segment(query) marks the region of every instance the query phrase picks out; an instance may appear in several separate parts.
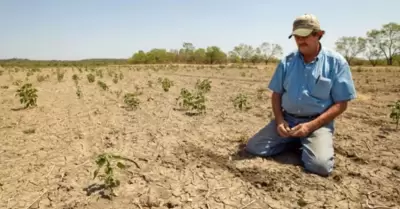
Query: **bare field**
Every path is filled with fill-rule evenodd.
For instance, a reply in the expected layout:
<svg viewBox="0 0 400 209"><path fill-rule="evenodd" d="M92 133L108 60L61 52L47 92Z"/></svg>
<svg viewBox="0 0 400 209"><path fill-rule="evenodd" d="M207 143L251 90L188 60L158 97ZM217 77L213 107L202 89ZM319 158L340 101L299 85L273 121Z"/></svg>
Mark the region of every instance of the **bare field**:
<svg viewBox="0 0 400 209"><path fill-rule="evenodd" d="M265 90L275 66L246 69L183 66L175 67L149 66L121 67L97 68L93 71L82 69L61 68L60 73L66 71L63 79L58 82L56 69L43 69L30 75L28 79L38 91L37 107L23 109L15 92L26 82L28 70L18 71L4 69L0 79L0 94L1 102L0 133L3 139L0 151L0 208L60 208L64 209L81 208L87 209L104 208L183 208L200 208L205 209L228 208L353 208L400 208L400 134L389 117L390 111L387 105L400 98L400 68L353 68L358 97L344 114L336 120L335 147L335 170L332 176L325 178L304 172L295 153L287 153L268 159L259 158L241 159L237 152L241 144L269 122L271 117L270 92ZM96 168L95 158L102 153L114 153L131 159L136 163L126 162L126 170L115 170L115 175L122 183L115 190L118 196L111 199L101 198L98 192L88 195L85 188L100 181L93 179L93 173ZM188 115L179 109L176 100L182 88L193 89L197 80L207 79L211 80L211 90L206 95L206 113L202 115ZM130 111L125 108L124 95L129 92L140 92L138 108ZM245 94L250 108L246 111L236 110L231 100L241 93ZM158 78L169 78L174 85L165 93ZM73 74L78 75L82 97L78 98ZM104 91L97 83L98 79L105 82L110 88ZM96 81L90 84L86 76L89 72L96 76ZM103 78L99 78L101 68ZM119 81L114 83L115 76Z"/></svg>

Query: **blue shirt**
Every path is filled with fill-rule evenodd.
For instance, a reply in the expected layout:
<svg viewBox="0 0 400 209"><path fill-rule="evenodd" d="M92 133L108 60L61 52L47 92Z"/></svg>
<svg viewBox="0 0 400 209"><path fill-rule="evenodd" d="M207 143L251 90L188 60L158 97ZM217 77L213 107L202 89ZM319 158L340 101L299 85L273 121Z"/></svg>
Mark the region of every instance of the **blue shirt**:
<svg viewBox="0 0 400 209"><path fill-rule="evenodd" d="M356 93L349 65L343 56L336 52L322 47L317 57L311 63L305 63L303 57L299 51L292 52L281 60L276 69L268 86L269 89L282 95L282 108L289 113L306 116L320 114L327 110L330 106L336 102L342 101L351 100L356 98Z"/></svg>

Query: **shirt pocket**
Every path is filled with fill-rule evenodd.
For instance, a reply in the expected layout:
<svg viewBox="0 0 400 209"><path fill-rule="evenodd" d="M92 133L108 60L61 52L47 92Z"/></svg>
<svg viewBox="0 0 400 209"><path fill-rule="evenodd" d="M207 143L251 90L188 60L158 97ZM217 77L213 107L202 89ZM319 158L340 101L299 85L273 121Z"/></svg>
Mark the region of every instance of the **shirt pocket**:
<svg viewBox="0 0 400 209"><path fill-rule="evenodd" d="M331 90L332 86L332 80L328 78L324 77L321 76L317 81L313 88L311 92L310 91L311 96L315 97L319 99L329 99L330 97Z"/></svg>

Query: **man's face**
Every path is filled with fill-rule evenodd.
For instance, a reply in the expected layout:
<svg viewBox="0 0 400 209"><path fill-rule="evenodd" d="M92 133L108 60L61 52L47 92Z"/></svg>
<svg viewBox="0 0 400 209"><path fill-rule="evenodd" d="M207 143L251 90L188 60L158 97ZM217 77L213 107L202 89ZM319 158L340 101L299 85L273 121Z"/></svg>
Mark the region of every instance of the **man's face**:
<svg viewBox="0 0 400 209"><path fill-rule="evenodd" d="M315 50L318 46L319 42L319 39L320 33L314 34L313 33L308 36L305 37L294 35L296 43L299 49L302 54L311 54L315 52Z"/></svg>

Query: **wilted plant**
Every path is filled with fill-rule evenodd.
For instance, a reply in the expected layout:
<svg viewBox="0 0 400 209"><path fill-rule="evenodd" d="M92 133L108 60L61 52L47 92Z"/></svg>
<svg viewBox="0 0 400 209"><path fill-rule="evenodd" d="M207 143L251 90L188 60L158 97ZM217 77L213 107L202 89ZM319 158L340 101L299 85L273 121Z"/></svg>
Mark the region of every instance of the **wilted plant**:
<svg viewBox="0 0 400 209"><path fill-rule="evenodd" d="M120 184L120 180L118 180L114 174L117 166L120 169L124 169L127 167L123 163L118 160L124 160L124 158L117 155L109 154L100 154L95 161L95 162L97 166L96 170L94 172L93 178L94 180L97 176L100 180L104 181L103 182L104 189L108 194L103 195L112 198L112 196L117 196L114 190L114 188L119 186ZM101 170L104 166L103 172L101 172Z"/></svg>
<svg viewBox="0 0 400 209"><path fill-rule="evenodd" d="M195 88L205 93L209 92L211 89L211 81L208 79L206 79L202 81L198 80L197 81L195 85Z"/></svg>
<svg viewBox="0 0 400 209"><path fill-rule="evenodd" d="M247 95L246 95L242 93L239 94L232 100L235 108L237 108L241 110L245 110L249 109L247 98Z"/></svg>
<svg viewBox="0 0 400 209"><path fill-rule="evenodd" d="M393 103L395 104L391 104L387 106L391 108L390 118L393 119L393 120L396 124L396 128L397 130L399 125L400 119L400 100L397 100L397 101Z"/></svg>
<svg viewBox="0 0 400 209"><path fill-rule="evenodd" d="M174 85L173 81L169 80L168 78L164 78L161 82L162 83L162 87L165 92L168 92L171 86L172 87Z"/></svg>
<svg viewBox="0 0 400 209"><path fill-rule="evenodd" d="M36 106L37 100L37 91L39 91L35 88L33 88L31 83L26 83L28 84L24 84L21 88L17 90L16 95L20 97L20 102L21 104L25 104L25 108L27 108L31 106Z"/></svg>
<svg viewBox="0 0 400 209"><path fill-rule="evenodd" d="M129 111L133 110L137 108L140 102L138 98L136 96L138 95L135 93L126 93L124 96L124 102L127 106L124 108L127 109Z"/></svg>
<svg viewBox="0 0 400 209"><path fill-rule="evenodd" d="M87 73L87 80L90 82L88 83L93 83L95 80L95 76L93 74L89 73L88 75Z"/></svg>

